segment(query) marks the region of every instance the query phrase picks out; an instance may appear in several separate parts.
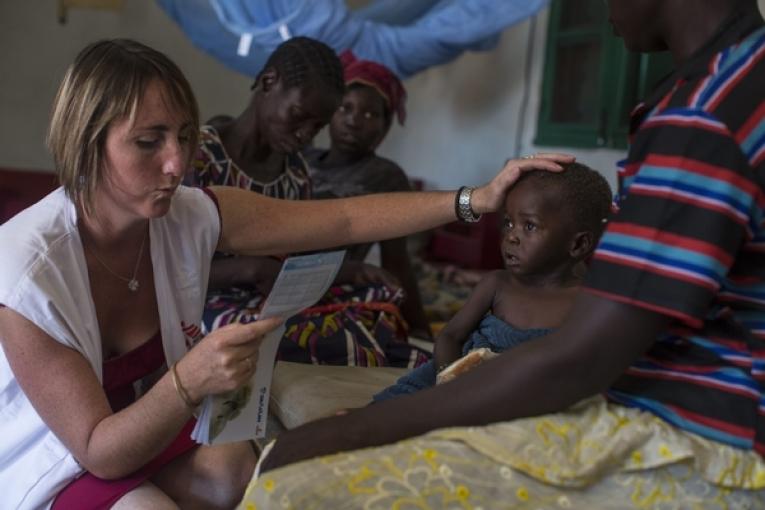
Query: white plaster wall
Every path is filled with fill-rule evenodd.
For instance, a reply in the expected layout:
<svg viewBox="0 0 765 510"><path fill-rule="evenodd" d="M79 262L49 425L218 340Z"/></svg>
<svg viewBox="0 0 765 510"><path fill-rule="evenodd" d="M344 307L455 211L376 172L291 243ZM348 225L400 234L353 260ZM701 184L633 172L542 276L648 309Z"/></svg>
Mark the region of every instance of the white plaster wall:
<svg viewBox="0 0 765 510"><path fill-rule="evenodd" d="M394 126L379 152L397 161L411 176L423 179L429 188L453 188L462 184L487 181L508 157L550 149L533 146L539 102L547 13L542 11L538 17L533 45L530 87L524 85L530 21L506 30L496 50L485 53L468 53L450 64L433 68L407 81L409 117L406 127ZM156 5L154 0L126 0L120 12L73 9L65 26L56 20L56 0L0 0L0 166L50 170L53 164L43 144L50 106L57 86L68 64L85 44L100 38L123 37L136 38L168 54L187 75L198 97L203 119L217 113L238 114L248 100L250 79L231 71L192 45L177 26ZM624 156L621 151L562 149L573 153L582 161L602 171L613 185L615 180L615 162ZM525 115L521 116L524 92L528 93ZM317 138L319 144L326 142L326 133ZM515 144L519 126L521 130L520 144ZM758 0L764 10L765 0Z"/></svg>
<svg viewBox="0 0 765 510"><path fill-rule="evenodd" d="M409 92L409 121L405 127L394 126L379 152L398 161L410 175L423 179L428 187L453 188L463 184L481 183L490 179L507 158L542 151L559 150L573 154L581 161L601 171L613 186L615 182L615 162L624 157L623 152L610 150L580 150L534 146L543 66L547 11L543 11L535 18L536 27L532 30L532 22L528 21L506 30L496 50L486 53L468 53L449 65L433 68L405 82ZM530 78L526 84L526 60L531 59Z"/></svg>
<svg viewBox="0 0 765 510"><path fill-rule="evenodd" d="M52 169L53 164L44 144L50 109L57 87L68 65L85 45L98 39L120 37L135 38L166 53L178 64L189 80L198 98L203 119L215 113L242 111L249 97L250 79L230 70L192 45L174 22L151 0L126 0L120 11L106 11L86 9L70 9L66 25L57 23L57 0L0 0L0 167L16 167L34 169Z"/></svg>

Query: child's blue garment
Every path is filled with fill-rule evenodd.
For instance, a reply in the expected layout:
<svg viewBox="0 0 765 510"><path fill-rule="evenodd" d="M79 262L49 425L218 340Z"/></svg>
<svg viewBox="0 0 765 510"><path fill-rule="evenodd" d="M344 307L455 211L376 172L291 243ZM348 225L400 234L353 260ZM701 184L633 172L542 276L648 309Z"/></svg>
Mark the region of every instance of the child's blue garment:
<svg viewBox="0 0 765 510"><path fill-rule="evenodd" d="M534 338L546 335L553 330L541 328L522 330L508 324L492 314L488 314L482 319L477 329L472 332L468 340L464 345L462 351L463 356L475 349L485 347L490 349L494 352L501 352ZM398 396L412 393L436 385L436 369L435 364L432 360L403 376L393 385L374 395L373 400L377 402Z"/></svg>

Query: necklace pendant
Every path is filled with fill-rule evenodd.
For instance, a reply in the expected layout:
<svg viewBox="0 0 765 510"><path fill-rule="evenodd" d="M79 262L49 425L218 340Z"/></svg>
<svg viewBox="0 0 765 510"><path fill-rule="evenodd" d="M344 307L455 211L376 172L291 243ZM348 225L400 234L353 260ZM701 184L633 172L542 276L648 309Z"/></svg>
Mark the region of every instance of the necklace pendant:
<svg viewBox="0 0 765 510"><path fill-rule="evenodd" d="M133 292L137 291L139 287L139 282L135 279L131 279L128 283L128 289Z"/></svg>

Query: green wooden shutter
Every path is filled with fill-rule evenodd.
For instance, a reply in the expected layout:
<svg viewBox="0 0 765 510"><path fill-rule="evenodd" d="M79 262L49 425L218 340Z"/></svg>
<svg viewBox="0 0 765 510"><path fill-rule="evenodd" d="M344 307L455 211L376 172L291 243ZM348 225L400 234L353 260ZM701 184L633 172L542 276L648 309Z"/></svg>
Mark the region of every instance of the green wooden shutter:
<svg viewBox="0 0 765 510"><path fill-rule="evenodd" d="M586 148L626 148L629 113L640 97L644 97L659 77L671 69L671 63L665 56L641 55L627 52L621 40L614 35L602 0L554 0L551 4L544 67L541 102L535 145Z"/></svg>

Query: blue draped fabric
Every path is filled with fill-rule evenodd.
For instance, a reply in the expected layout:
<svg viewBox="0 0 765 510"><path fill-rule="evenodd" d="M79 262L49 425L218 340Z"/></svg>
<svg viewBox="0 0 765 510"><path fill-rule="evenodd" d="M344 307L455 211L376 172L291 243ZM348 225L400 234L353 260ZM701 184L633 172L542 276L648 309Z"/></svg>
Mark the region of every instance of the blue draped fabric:
<svg viewBox="0 0 765 510"><path fill-rule="evenodd" d="M467 355L470 351L482 348L487 348L496 353L500 353L530 340L549 334L553 330L544 328L519 329L512 325L505 322L493 314L487 314L472 333L462 347L462 356ZM426 363L405 374L398 379L396 383L373 396L374 402L379 402L400 396L414 393L436 385L437 371L435 362L432 358Z"/></svg>
<svg viewBox="0 0 765 510"><path fill-rule="evenodd" d="M377 61L387 66L404 79L432 66L449 62L467 50L485 50L493 47L504 29L537 13L550 0L377 0L358 10L348 10L344 0L156 0L166 13L178 23L194 44L235 70L252 77L256 76L275 47L288 37L302 35L321 40L339 52L351 48L359 58Z"/></svg>
<svg viewBox="0 0 765 510"><path fill-rule="evenodd" d="M405 25L410 23L419 18L435 5L439 3L439 0L378 0L367 3L368 4L353 11L353 15L360 18L390 25Z"/></svg>

